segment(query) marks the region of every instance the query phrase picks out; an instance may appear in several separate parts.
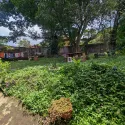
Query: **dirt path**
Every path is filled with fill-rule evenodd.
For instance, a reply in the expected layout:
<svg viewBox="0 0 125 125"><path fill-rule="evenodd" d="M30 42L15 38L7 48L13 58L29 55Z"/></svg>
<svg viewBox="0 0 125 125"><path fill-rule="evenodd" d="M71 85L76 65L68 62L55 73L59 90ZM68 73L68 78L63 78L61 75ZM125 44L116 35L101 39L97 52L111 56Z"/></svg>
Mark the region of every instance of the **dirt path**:
<svg viewBox="0 0 125 125"><path fill-rule="evenodd" d="M38 121L39 117L38 116L34 116L26 115L26 113L24 113L24 112L21 105L18 104L20 103L16 100L12 98L8 97L4 97L2 93L0 93L0 125L39 125Z"/></svg>

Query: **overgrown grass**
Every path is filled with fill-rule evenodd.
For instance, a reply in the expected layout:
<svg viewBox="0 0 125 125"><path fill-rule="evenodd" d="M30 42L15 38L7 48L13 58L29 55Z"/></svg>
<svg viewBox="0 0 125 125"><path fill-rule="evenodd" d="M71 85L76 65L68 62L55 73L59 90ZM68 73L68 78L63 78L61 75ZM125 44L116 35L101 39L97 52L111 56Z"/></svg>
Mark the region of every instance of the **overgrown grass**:
<svg viewBox="0 0 125 125"><path fill-rule="evenodd" d="M7 94L19 98L26 107L30 112L37 113L43 116L47 116L48 109L51 105L51 101L63 97L70 98L73 106L73 117L68 125L125 125L124 119L125 119L125 73L124 67L125 61L125 56L110 58L106 58L95 60L90 60L84 63L80 63L76 61L75 63L67 64L63 65L59 64L60 68L56 69L56 70L51 67L47 65L41 66L32 65L32 68L28 63L25 69L20 66L22 69L11 72L6 75L4 83L6 86L4 89Z"/></svg>
<svg viewBox="0 0 125 125"><path fill-rule="evenodd" d="M11 66L11 69L22 69L28 67L41 66L45 65L43 66L51 66L49 65L54 66L56 63L58 67L59 66L60 66L64 64L65 64L66 61L65 60L63 57L60 57L56 58L39 58L39 60L37 61L33 61L35 60L31 61L25 60L21 61L17 61L13 62L15 61L10 62ZM116 56L114 57L105 57L96 59L92 59L88 60L85 62L84 63L88 65L89 63L94 62L101 63L105 63L110 65L115 66L121 69L125 69L125 56Z"/></svg>
<svg viewBox="0 0 125 125"><path fill-rule="evenodd" d="M89 60L89 62L94 62L101 63L105 63L110 65L115 66L121 69L124 69L125 67L125 56L115 56L113 57L106 57L102 58L94 59Z"/></svg>
<svg viewBox="0 0 125 125"><path fill-rule="evenodd" d="M39 58L38 61L31 60L33 61L26 60L14 61L10 62L11 64L11 69L22 69L28 67L38 66L47 65L56 65L54 64L60 65L60 63L64 63L65 61L66 60L62 57L54 58L48 58L42 57L44 58Z"/></svg>

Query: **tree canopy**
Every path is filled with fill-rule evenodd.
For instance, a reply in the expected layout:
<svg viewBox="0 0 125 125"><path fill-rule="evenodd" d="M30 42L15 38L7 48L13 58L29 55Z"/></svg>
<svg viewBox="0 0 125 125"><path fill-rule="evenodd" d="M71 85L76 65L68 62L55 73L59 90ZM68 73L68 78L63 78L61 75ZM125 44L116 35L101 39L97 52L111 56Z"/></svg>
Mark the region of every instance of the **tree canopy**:
<svg viewBox="0 0 125 125"><path fill-rule="evenodd" d="M18 17L17 20L19 20L15 22L15 25L17 25L18 29L14 28L13 23L11 23L12 25L11 26L13 30L12 36L25 35L24 30L26 29L23 27L31 26L35 24L38 24L40 28L41 27L43 34L43 38L46 39L48 38L51 41L53 41L54 36L59 37L65 38L65 37L69 40L71 45L74 47L74 51L79 51L79 44L81 39L85 37L84 34L87 28L88 29L104 30L104 28L113 27L113 30L111 34L111 41L115 42L116 41L113 36L115 36L112 34L116 34L118 25L119 18L118 13L122 11L123 11L124 5L124 0L118 1L120 0L67 0L9 0L5 2L5 0L3 0L4 4L3 3L4 7L3 11L9 14L10 13L16 17L20 15L20 17L23 17L21 22ZM37 33L32 32L31 35L37 38ZM17 35L16 31L18 31ZM95 28L98 27L97 29Z"/></svg>
<svg viewBox="0 0 125 125"><path fill-rule="evenodd" d="M26 47L26 48L30 47L30 41L29 41L25 39L22 39L24 40L20 40L18 43L18 46L21 47Z"/></svg>
<svg viewBox="0 0 125 125"><path fill-rule="evenodd" d="M118 47L125 47L125 14L123 14L120 20L120 23L118 29L117 42Z"/></svg>

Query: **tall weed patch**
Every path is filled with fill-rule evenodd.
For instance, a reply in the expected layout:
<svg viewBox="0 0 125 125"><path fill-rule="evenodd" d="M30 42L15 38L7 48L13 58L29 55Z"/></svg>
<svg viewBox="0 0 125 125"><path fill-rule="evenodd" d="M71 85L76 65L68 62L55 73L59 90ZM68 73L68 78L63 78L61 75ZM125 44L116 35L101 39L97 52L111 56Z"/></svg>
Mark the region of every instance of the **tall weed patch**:
<svg viewBox="0 0 125 125"><path fill-rule="evenodd" d="M70 98L73 106L73 115L72 119L69 124L74 125L124 125L125 113L125 73L118 69L103 63L104 64L98 63L90 63L86 65L78 63L74 63L72 64L68 64L63 66L58 70L49 70L49 68L41 66L31 67L16 71L7 75L4 82L10 85L6 88L6 92L8 95L12 95L19 98L26 107L28 109L33 113L37 113L43 116L47 115L48 108L50 107L52 100L60 99L62 97Z"/></svg>
<svg viewBox="0 0 125 125"><path fill-rule="evenodd" d="M3 90L4 88L4 87L8 85L5 85L4 80L5 76L7 75L10 70L10 64L7 62L2 62L1 58L0 61L0 89L1 91L5 91Z"/></svg>

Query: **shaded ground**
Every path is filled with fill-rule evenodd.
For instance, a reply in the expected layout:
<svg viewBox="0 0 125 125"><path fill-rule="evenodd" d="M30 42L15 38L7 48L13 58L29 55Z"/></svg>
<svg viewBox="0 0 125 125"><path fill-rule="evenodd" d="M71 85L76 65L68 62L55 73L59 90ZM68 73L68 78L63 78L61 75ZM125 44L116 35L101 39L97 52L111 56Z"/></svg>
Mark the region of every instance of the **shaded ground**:
<svg viewBox="0 0 125 125"><path fill-rule="evenodd" d="M14 99L9 97L4 97L2 93L0 93L0 125L39 125L39 116L34 116L28 115L28 114L24 112L22 107L17 100Z"/></svg>

